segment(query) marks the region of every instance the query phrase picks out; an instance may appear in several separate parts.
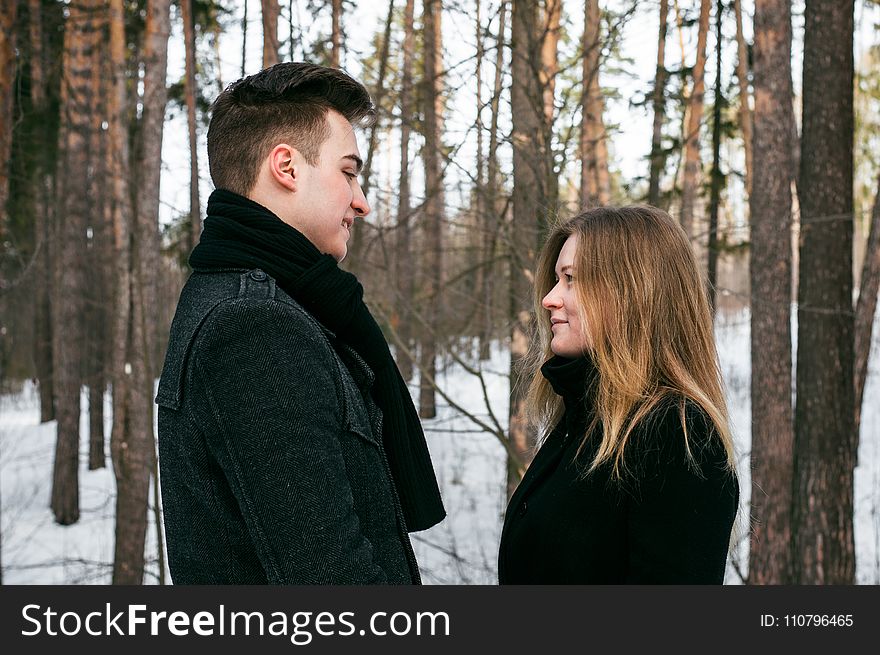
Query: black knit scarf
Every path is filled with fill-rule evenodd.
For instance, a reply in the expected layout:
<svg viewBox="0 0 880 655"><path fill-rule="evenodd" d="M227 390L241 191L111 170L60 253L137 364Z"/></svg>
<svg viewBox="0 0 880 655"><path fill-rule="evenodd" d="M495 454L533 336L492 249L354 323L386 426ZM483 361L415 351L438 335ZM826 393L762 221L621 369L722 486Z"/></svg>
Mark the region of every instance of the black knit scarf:
<svg viewBox="0 0 880 655"><path fill-rule="evenodd" d="M380 328L363 301L363 288L354 275L340 269L332 256L323 254L301 233L261 205L230 191L219 189L210 194L202 236L189 261L193 269L242 268L247 269L260 268L275 279L278 285L343 342L357 352L371 368L376 376L370 393L383 414L382 441L401 503L407 528L411 531L423 530L443 520L445 514L423 432L414 405Z"/></svg>

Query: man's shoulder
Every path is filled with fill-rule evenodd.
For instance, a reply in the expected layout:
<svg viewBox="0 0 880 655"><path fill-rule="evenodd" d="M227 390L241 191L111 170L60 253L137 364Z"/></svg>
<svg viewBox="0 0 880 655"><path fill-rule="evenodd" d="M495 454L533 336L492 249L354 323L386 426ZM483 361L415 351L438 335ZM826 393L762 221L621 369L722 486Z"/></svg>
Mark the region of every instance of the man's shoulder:
<svg viewBox="0 0 880 655"><path fill-rule="evenodd" d="M221 269L193 272L182 290L170 331L167 350L156 401L176 409L181 399L186 371L196 353L221 347L235 347L235 342L244 337L268 349L281 338L288 347L307 348L329 356L332 349L326 336L326 330L291 297L278 287L275 280L259 269Z"/></svg>

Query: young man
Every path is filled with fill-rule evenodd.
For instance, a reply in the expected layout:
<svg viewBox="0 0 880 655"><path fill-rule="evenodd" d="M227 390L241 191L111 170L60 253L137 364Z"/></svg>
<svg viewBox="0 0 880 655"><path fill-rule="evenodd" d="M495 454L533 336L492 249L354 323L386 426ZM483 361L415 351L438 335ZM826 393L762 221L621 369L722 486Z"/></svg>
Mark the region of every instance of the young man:
<svg viewBox="0 0 880 655"><path fill-rule="evenodd" d="M353 128L374 118L374 108L365 87L341 71L303 63L281 63L230 85L214 102L208 136L209 167L216 190L209 198L202 236L189 261L194 271L181 293L158 391L161 482L170 569L175 584L413 584L421 581L407 532L433 526L445 516L424 437L413 404L380 330L362 301L362 288L354 276L339 269L355 219L370 212L357 178L362 163Z"/></svg>

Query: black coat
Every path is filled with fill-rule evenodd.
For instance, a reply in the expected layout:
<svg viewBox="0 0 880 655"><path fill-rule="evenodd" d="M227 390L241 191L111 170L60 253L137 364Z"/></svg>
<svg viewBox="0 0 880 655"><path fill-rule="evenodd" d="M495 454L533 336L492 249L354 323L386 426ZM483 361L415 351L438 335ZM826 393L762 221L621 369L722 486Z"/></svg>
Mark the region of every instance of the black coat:
<svg viewBox="0 0 880 655"><path fill-rule="evenodd" d="M175 584L313 584L420 583L419 574L381 440L381 414L369 395L373 372L354 351L337 340L260 269L194 272L181 293L158 391L160 476L170 570Z"/></svg>
<svg viewBox="0 0 880 655"><path fill-rule="evenodd" d="M501 584L574 584L669 583L722 584L730 536L738 504L737 478L725 468L726 453L707 416L692 403L685 406L690 448L701 470L699 475L687 462L684 438L677 409L671 404L664 405L634 430L624 456L630 472L619 483L612 479L610 463L602 466L586 477L582 473L595 454L602 434L594 432L577 463L574 456L593 412L583 401L584 379L596 374L586 359L570 363L555 357L543 370L566 402L566 415L546 439L509 503L503 528L499 558L499 577Z"/></svg>

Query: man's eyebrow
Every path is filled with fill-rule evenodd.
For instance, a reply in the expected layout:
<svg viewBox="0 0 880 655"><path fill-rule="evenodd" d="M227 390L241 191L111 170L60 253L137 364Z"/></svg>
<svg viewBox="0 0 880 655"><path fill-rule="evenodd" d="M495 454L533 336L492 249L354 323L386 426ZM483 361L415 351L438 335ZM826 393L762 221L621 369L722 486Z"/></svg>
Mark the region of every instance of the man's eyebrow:
<svg viewBox="0 0 880 655"><path fill-rule="evenodd" d="M360 173L362 169L363 165L363 160L357 155L353 154L349 154L342 157L341 159L348 159L353 161L356 167L356 173Z"/></svg>

